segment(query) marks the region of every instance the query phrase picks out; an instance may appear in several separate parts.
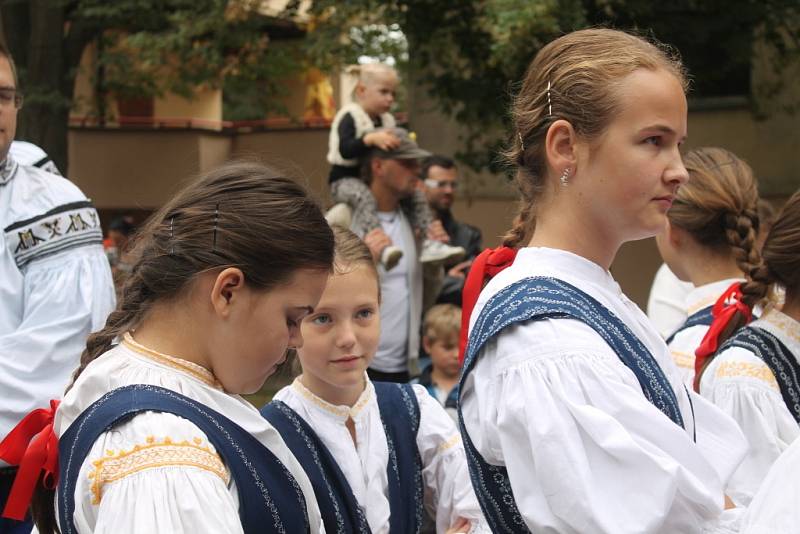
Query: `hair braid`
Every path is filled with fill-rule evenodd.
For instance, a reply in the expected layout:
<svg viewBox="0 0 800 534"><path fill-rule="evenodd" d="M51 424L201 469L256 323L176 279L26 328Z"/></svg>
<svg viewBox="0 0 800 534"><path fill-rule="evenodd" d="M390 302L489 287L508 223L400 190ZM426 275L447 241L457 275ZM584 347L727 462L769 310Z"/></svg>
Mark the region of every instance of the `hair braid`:
<svg viewBox="0 0 800 534"><path fill-rule="evenodd" d="M768 288L759 282L751 279L753 273L761 273L762 262L757 243L758 215L756 211L749 209L740 214L727 214L724 218L725 234L737 265L742 272L748 276L748 281L741 286L743 297L743 302L752 308L765 297Z"/></svg>

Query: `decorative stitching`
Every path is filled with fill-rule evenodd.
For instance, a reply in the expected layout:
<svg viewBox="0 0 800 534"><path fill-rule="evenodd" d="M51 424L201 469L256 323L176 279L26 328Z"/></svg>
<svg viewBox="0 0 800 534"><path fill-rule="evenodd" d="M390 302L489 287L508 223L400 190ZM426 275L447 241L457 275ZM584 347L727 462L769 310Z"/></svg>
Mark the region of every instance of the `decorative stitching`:
<svg viewBox="0 0 800 534"><path fill-rule="evenodd" d="M123 335L123 344L133 351L159 363L166 366L183 372L218 390L223 390L222 386L213 374L207 369L195 363L155 351L140 344L133 338L129 331Z"/></svg>
<svg viewBox="0 0 800 534"><path fill-rule="evenodd" d="M102 490L105 485L150 468L186 466L200 468L215 474L227 485L230 480L230 474L218 454L207 446L201 446L197 443L203 441L195 437L193 442L185 441L175 443L168 437L158 444L153 437L149 436L144 445L135 445L132 450L117 452L107 449L106 456L92 462L95 468L87 474L91 481L92 504L99 505L102 498Z"/></svg>
<svg viewBox="0 0 800 534"><path fill-rule="evenodd" d="M372 398L373 390L369 386L367 381L367 386L357 402L351 407L332 404L320 398L303 385L298 376L293 382L292 386L300 395L320 408L334 415L344 418L355 418L367 405Z"/></svg>
<svg viewBox="0 0 800 534"><path fill-rule="evenodd" d="M458 433L446 441L440 444L438 448L439 453L444 452L452 448L461 442L461 437Z"/></svg>
<svg viewBox="0 0 800 534"><path fill-rule="evenodd" d="M755 364L736 361L738 362L722 362L714 375L719 378L748 377L755 378L767 383L772 389L779 390L776 378L767 365L763 364Z"/></svg>
<svg viewBox="0 0 800 534"><path fill-rule="evenodd" d="M678 351L671 350L671 353L673 360L678 367L690 369L694 370L695 358L694 354Z"/></svg>
<svg viewBox="0 0 800 534"><path fill-rule="evenodd" d="M784 333L787 337L800 344L800 323L797 321L777 310L772 310L760 319L774 326Z"/></svg>

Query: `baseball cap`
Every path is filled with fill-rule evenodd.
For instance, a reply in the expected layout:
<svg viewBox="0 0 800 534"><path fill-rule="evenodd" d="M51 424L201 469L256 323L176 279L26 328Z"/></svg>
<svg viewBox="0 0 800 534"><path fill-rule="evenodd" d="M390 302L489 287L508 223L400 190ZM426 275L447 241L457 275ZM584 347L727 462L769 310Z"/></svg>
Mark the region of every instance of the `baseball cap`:
<svg viewBox="0 0 800 534"><path fill-rule="evenodd" d="M377 156L383 159L422 159L431 156L431 153L420 148L406 129L396 127L394 128L385 128L380 130L389 132L393 134L400 140L400 144L395 149L388 151L377 149L375 151Z"/></svg>

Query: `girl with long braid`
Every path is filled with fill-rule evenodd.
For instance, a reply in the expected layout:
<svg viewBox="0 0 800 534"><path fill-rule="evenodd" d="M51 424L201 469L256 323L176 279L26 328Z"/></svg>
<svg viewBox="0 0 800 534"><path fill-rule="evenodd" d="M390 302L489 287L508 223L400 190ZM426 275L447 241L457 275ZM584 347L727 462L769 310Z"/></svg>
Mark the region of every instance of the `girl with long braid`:
<svg viewBox="0 0 800 534"><path fill-rule="evenodd" d="M695 286L686 298L687 320L666 339L671 354L688 388L693 388L695 353L712 321L712 307L719 297L733 284L740 281L760 262L757 243L759 225L757 184L750 166L723 148L698 148L686 154L683 161L691 179L679 189L667 216L668 223L664 232L655 237L662 258L680 280L691 282Z"/></svg>
<svg viewBox="0 0 800 534"><path fill-rule="evenodd" d="M543 47L530 65L512 110L514 130L510 154L522 192L522 209L501 250L487 251L474 262L470 275L479 287L486 274L497 273L482 290L472 311L459 402L461 428L474 488L493 532L628 533L712 532L736 512L724 513L726 481L744 455L745 442L736 424L713 405L685 387L661 336L640 309L624 295L608 269L623 242L654 236L662 231L679 187L689 179L679 149L687 133L686 77L681 63L667 50L631 34L605 29L589 29L568 34ZM465 286L465 310L473 285Z"/></svg>
<svg viewBox="0 0 800 534"><path fill-rule="evenodd" d="M758 489L772 464L800 434L800 309L800 191L788 201L770 230L762 248L763 261L749 270L747 280L727 294L716 304L715 319L697 352L699 392L737 421L749 443L747 456L733 475L729 488L731 497L742 503L748 503ZM779 308L767 301L774 289L785 289L785 303ZM751 318L753 308L760 304L766 309L760 318L743 327Z"/></svg>
<svg viewBox="0 0 800 534"><path fill-rule="evenodd" d="M256 392L285 357L287 348L302 345L299 323L317 304L333 263L333 236L316 203L295 183L257 164L229 163L190 184L151 217L139 236L133 252L136 260L117 307L102 330L91 336L64 399L54 414L33 414L28 425L38 421L47 452L42 481L51 489L58 478L56 495L39 487L32 512L40 533L60 533L225 532L320 532L324 530L310 481L275 429L241 395ZM16 441L23 442L27 424L20 424ZM28 449L35 456L38 436ZM36 468L32 480L40 478Z"/></svg>

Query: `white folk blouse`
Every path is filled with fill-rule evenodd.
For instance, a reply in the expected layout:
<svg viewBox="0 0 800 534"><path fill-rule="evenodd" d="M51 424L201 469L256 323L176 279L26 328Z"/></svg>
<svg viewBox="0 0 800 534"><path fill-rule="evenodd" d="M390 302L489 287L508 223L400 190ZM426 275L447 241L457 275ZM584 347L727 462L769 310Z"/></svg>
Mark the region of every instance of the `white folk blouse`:
<svg viewBox="0 0 800 534"><path fill-rule="evenodd" d="M506 286L529 276L548 276L562 279L594 297L629 326L659 363L675 391L686 427L681 429L645 398L636 377L596 332L580 321L568 319L545 320L512 326L486 345L482 356L463 386L462 407L466 428L477 449L488 463L506 466L516 503L528 527L534 532L585 533L686 533L714 531L739 514L723 514L724 490L729 477L744 455L745 443L737 424L710 403L686 390L661 336L637 305L628 299L608 271L582 257L560 250L544 248L522 248L513 265L491 280L480 296L471 320L471 326L490 297Z"/></svg>
<svg viewBox="0 0 800 534"><path fill-rule="evenodd" d="M285 403L302 417L315 431L334 458L344 474L358 503L364 508L368 524L373 534L385 534L389 532L390 507L388 497L387 465L389 460L388 447L373 384L367 379L367 387L353 407L332 405L315 395L297 379L292 384L279 391L274 398ZM490 532L472 488L461 437L453 421L440 404L420 385L413 386L420 409L420 422L416 441L423 466L424 506L429 515L436 518L436 532L443 533L460 517L471 520L471 533ZM345 424L349 417L354 421L356 440L355 444Z"/></svg>
<svg viewBox="0 0 800 534"><path fill-rule="evenodd" d="M736 502L744 505L750 502L773 463L800 434L800 428L784 402L774 375L768 366L758 357L746 349L739 347L732 347L720 353L708 366L701 379L700 393L737 421L749 443L748 454L731 479L729 491L731 496ZM771 309L751 324L776 336L796 358L800 358L800 323L775 309Z"/></svg>
<svg viewBox="0 0 800 534"><path fill-rule="evenodd" d="M203 432L188 420L167 413L145 412L99 436L82 466L75 490L74 523L80 533L111 533L118 534L150 532L187 533L242 533L238 510L238 493L227 468ZM297 481L304 493L312 532L325 532L310 481L278 433L249 402L239 396L226 393L208 370L194 363L155 352L140 345L127 335L122 342L89 364L66 395L56 414L55 431L61 436L80 413L107 392L126 385L150 384L173 390L213 409L234 421L257 439L280 459Z"/></svg>

